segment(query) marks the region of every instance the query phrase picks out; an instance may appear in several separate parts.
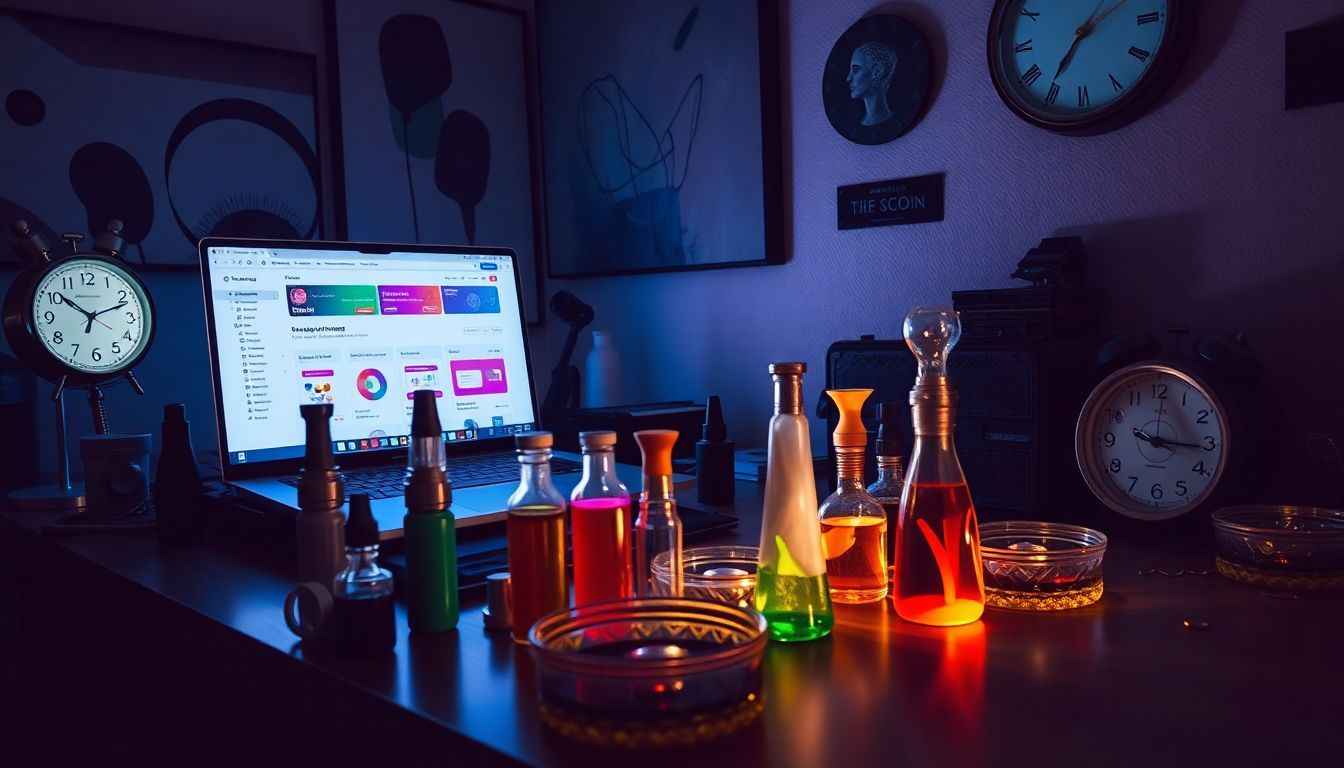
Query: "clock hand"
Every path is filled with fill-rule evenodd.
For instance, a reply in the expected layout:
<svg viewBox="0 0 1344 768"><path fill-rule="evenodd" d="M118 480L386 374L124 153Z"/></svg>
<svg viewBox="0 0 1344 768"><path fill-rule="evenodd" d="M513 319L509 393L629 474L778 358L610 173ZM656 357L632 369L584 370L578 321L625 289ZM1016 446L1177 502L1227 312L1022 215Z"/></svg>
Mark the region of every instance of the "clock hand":
<svg viewBox="0 0 1344 768"><path fill-rule="evenodd" d="M85 316L86 322L86 326L84 331L86 334L91 333L92 324L96 321L96 313L91 313L84 309L64 295L57 293L61 298L62 303L67 304L73 309ZM101 321L97 321L101 325L110 330L112 329Z"/></svg>
<svg viewBox="0 0 1344 768"><path fill-rule="evenodd" d="M117 310L122 308L129 303L124 301L109 308L92 313L95 316L103 314L108 312Z"/></svg>
<svg viewBox="0 0 1344 768"><path fill-rule="evenodd" d="M1098 17L1089 21L1087 25L1089 33L1114 11L1124 4L1125 0L1119 0L1116 4Z"/></svg>
<svg viewBox="0 0 1344 768"><path fill-rule="evenodd" d="M1126 1L1120 0L1098 18L1097 14L1101 6L1100 1L1087 21L1075 29L1075 38L1065 55L1061 60L1052 81L1057 79L1064 71L1072 60L1080 42L1091 33L1098 23L1109 15Z"/></svg>
<svg viewBox="0 0 1344 768"><path fill-rule="evenodd" d="M1169 446L1174 446L1200 448L1200 445L1174 441L1161 437L1147 434L1144 430L1134 427L1133 434L1139 439L1149 443L1158 448Z"/></svg>

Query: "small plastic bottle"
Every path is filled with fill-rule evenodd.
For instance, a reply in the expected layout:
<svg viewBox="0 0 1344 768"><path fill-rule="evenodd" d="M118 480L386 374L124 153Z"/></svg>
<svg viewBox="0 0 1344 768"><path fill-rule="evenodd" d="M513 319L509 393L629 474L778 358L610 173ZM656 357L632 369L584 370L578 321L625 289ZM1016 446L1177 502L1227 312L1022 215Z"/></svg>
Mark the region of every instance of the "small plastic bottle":
<svg viewBox="0 0 1344 768"><path fill-rule="evenodd" d="M637 596L662 596L681 597L683 593L682 527L673 491L672 474L672 452L679 435L676 430L644 430L633 433L642 453L643 487L639 501L639 517L635 524L635 575ZM664 552L669 552L669 583L665 589L655 581L651 566L655 557Z"/></svg>
<svg viewBox="0 0 1344 768"><path fill-rule="evenodd" d="M552 433L539 431L515 435L515 442L521 470L520 484L508 500L506 529L510 579L509 598L514 641L526 645L530 628L542 616L565 608L569 600L565 571L564 515L567 502L553 484L550 467L553 439Z"/></svg>
<svg viewBox="0 0 1344 768"><path fill-rule="evenodd" d="M614 452L617 436L613 431L589 431L578 434L583 458L583 476L571 495L570 512L575 605L611 600L628 599L634 595L631 558L632 520L630 494L616 474Z"/></svg>
<svg viewBox="0 0 1344 768"><path fill-rule="evenodd" d="M455 520L451 511L452 493L445 469L446 457L435 393L429 390L416 390L413 396L413 411L406 478L404 482L406 513L404 519L405 583L408 623L412 632L423 633L445 632L455 628L459 619L459 607Z"/></svg>
<svg viewBox="0 0 1344 768"><path fill-rule="evenodd" d="M621 404L622 390L622 381L619 356L614 346L611 333L606 331L592 331L592 347L585 359L581 386L583 392L582 403L585 408L607 407Z"/></svg>
<svg viewBox="0 0 1344 768"><path fill-rule="evenodd" d="M352 494L349 501L349 518L345 527L346 568L333 580L333 622L332 639L336 649L345 655L364 656L389 653L396 644L395 610L392 574L378 565L379 543L379 529L371 513L368 494Z"/></svg>
<svg viewBox="0 0 1344 768"><path fill-rule="evenodd" d="M295 516L298 581L328 584L346 566L342 526L345 517L343 509L344 483L334 462L330 432L331 404L300 405L301 415L305 422L305 454L297 490L299 513Z"/></svg>

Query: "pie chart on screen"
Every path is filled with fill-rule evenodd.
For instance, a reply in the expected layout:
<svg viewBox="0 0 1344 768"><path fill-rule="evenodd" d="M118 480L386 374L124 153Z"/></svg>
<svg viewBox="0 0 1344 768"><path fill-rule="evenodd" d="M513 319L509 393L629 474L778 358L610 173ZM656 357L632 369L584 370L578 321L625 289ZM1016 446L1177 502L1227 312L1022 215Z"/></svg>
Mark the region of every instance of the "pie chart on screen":
<svg viewBox="0 0 1344 768"><path fill-rule="evenodd" d="M378 400L385 396L387 389L386 379L380 371L370 368L359 372L357 379L357 388L361 396L368 400Z"/></svg>

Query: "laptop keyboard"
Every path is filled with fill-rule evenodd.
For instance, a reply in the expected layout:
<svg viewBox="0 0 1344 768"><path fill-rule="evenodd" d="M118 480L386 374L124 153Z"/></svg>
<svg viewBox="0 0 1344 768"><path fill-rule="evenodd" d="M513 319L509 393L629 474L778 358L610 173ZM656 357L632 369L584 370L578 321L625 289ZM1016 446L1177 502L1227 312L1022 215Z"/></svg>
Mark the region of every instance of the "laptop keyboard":
<svg viewBox="0 0 1344 768"><path fill-rule="evenodd" d="M519 478L519 464L514 454L508 453L455 458L450 459L447 466L449 480L455 489L515 481ZM343 472L346 493L364 493L375 499L399 497L403 494L405 467L384 467ZM579 462L554 456L551 460L552 474L563 474L581 471L582 467ZM293 476L281 478L283 483L297 488L299 477Z"/></svg>

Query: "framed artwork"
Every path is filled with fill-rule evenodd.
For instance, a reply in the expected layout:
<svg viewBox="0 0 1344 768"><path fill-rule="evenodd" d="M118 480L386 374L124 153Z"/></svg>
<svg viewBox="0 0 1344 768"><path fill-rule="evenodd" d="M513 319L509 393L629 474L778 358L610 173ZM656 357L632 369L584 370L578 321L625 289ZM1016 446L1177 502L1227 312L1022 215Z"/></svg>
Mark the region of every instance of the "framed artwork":
<svg viewBox="0 0 1344 768"><path fill-rule="evenodd" d="M518 253L526 318L533 324L541 322L539 209L538 168L532 157L533 124L529 107L530 51L523 12L464 0L327 0L329 81L339 85L335 107L341 152L337 183L345 198L347 238L362 241L511 247Z"/></svg>
<svg viewBox="0 0 1344 768"><path fill-rule="evenodd" d="M783 263L782 198L777 4L771 0L669 0L657 3L622 0L537 0L545 167L549 275L558 278Z"/></svg>
<svg viewBox="0 0 1344 768"><path fill-rule="evenodd" d="M123 221L129 261L140 269L197 269L197 240L208 235L312 239L326 235L316 113L316 62L308 55L0 8L0 168L0 223L22 218L60 248L60 231L102 232L111 218ZM0 263L16 263L10 248L0 248Z"/></svg>

